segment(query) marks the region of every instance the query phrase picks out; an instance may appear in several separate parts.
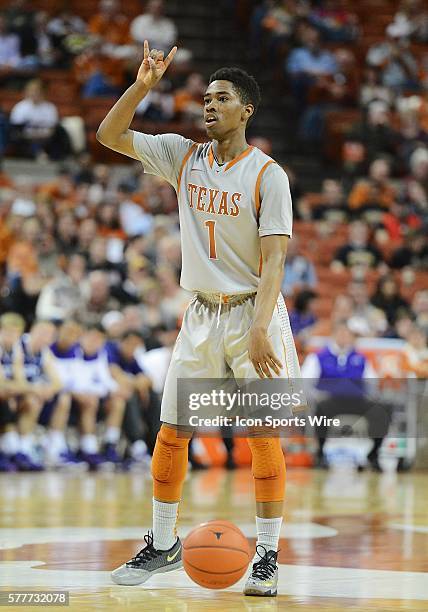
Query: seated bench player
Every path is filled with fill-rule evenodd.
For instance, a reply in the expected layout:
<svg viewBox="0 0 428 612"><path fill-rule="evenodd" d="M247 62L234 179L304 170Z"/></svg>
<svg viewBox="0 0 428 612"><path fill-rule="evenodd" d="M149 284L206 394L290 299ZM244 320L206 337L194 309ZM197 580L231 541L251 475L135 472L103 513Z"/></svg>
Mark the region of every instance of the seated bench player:
<svg viewBox="0 0 428 612"><path fill-rule="evenodd" d="M26 387L26 382L21 368L21 380L16 378L13 363L14 350L25 328L25 320L18 314L10 312L3 314L0 318L0 471L15 471L17 467L13 459L20 451L20 439L17 429L17 400L19 395Z"/></svg>
<svg viewBox="0 0 428 612"><path fill-rule="evenodd" d="M131 445L128 451L130 459L145 464L147 460L147 447L152 454L159 426L160 402L158 394L153 391L151 379L147 375L135 357L136 351L144 346L143 334L135 330L127 330L118 341L108 341L106 346L111 372L117 382L128 394L128 398L124 426L124 431Z"/></svg>
<svg viewBox="0 0 428 612"><path fill-rule="evenodd" d="M125 408L127 396L111 374L105 345L106 339L105 332L101 326L93 325L84 330L80 338L78 371L72 395L78 409L80 417L81 437L80 457L88 463L91 468L95 469L103 463L120 464L120 458L117 451ZM96 432L97 416L101 407L101 413L105 413L105 431L103 437L103 449L100 455Z"/></svg>
<svg viewBox="0 0 428 612"><path fill-rule="evenodd" d="M24 393L19 396L18 403L18 429L21 440L21 469L39 470L44 468L41 464L34 460L34 431L38 421L45 425L49 424L57 406L62 400L60 394L62 387L60 379L56 370L52 354L49 348L54 339L56 331L54 324L46 321L35 321L31 327L29 333L23 335L14 354L14 366L18 371L22 366L24 375L28 385Z"/></svg>

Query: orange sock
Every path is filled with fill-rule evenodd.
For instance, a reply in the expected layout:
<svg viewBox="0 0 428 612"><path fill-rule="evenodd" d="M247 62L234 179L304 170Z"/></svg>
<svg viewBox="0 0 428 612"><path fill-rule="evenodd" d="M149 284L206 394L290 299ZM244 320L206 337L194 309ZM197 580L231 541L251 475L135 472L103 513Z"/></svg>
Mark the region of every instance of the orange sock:
<svg viewBox="0 0 428 612"><path fill-rule="evenodd" d="M249 437L248 441L252 454L252 469L255 485L255 496L257 502L266 502L283 501L285 496L285 482L286 472L285 461L279 438L271 437L273 438Z"/></svg>
<svg viewBox="0 0 428 612"><path fill-rule="evenodd" d="M158 434L152 460L153 492L153 496L156 500L164 502L178 502L181 497L183 483L186 475L188 460L188 446L190 438L184 437L178 437L176 428L163 424Z"/></svg>

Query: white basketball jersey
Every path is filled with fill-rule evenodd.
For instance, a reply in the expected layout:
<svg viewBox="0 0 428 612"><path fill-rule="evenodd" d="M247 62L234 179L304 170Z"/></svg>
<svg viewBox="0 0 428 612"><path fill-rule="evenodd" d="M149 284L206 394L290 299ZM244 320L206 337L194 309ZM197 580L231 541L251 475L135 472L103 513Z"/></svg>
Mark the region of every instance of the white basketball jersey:
<svg viewBox="0 0 428 612"><path fill-rule="evenodd" d="M187 290L214 293L232 294L249 292L257 290L261 268L260 238L264 236L278 234L292 236L292 212L291 199L287 175L273 160L255 147L251 146L233 160L221 165L215 161L212 143L198 144L174 134L152 136L134 132L134 148L143 163L146 172L161 176L170 182L176 190L178 199L182 248L182 263L181 286Z"/></svg>

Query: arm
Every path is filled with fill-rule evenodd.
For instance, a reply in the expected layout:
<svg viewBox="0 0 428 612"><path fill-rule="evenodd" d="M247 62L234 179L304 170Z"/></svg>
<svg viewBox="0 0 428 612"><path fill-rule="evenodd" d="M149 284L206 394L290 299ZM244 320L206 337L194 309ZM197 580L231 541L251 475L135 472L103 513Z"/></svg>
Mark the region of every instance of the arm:
<svg viewBox="0 0 428 612"><path fill-rule="evenodd" d="M275 354L267 334L268 329L280 291L289 236L281 235L269 235L261 238L262 269L261 276L256 298L254 318L250 331L249 344L249 356L260 378L267 377L272 378L271 370L278 376L283 366Z"/></svg>
<svg viewBox="0 0 428 612"><path fill-rule="evenodd" d="M53 357L50 351L46 351L44 358L44 365L43 363L44 373L48 381L39 387L47 400L51 399L55 395L61 390L63 386L59 375L56 367L54 361Z"/></svg>
<svg viewBox="0 0 428 612"><path fill-rule="evenodd" d="M144 59L139 69L135 83L129 87L112 108L100 125L97 132L97 140L105 146L135 159L139 159L134 150L133 141L133 133L129 128L138 105L161 78L171 62L178 48L174 46L165 60L163 52L155 50L150 51L148 42L144 41Z"/></svg>

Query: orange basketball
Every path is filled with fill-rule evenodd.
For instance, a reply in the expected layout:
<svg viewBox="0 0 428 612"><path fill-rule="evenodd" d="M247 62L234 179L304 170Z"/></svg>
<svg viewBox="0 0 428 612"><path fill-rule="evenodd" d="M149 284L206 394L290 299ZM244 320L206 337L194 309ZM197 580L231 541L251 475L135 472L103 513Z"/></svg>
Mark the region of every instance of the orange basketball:
<svg viewBox="0 0 428 612"><path fill-rule="evenodd" d="M184 569L192 580L201 586L212 589L221 589L233 585L243 576L247 569L250 559L250 551L247 539L237 526L228 521L220 520L215 520L200 525L191 531L183 542L183 559Z"/></svg>

